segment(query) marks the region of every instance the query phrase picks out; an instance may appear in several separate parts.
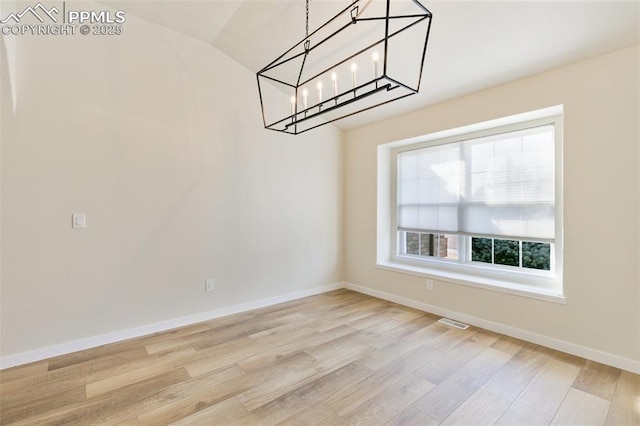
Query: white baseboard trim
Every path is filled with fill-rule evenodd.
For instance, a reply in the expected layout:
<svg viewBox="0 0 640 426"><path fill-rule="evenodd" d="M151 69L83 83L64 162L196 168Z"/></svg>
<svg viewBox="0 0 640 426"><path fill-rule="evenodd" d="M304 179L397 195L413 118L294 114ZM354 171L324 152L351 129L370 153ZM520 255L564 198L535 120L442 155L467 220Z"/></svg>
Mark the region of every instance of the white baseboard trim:
<svg viewBox="0 0 640 426"><path fill-rule="evenodd" d="M495 332L537 344L604 364L635 373L640 375L640 362L568 342L513 327L465 314L420 302L400 296L376 290L356 284L345 282L344 288L396 303L433 314L449 318Z"/></svg>
<svg viewBox="0 0 640 426"><path fill-rule="evenodd" d="M234 314L248 311L339 289L344 287L343 283L332 284L272 297L182 317L100 335L51 346L27 352L6 356L0 358L0 370L50 358L100 346L177 328Z"/></svg>

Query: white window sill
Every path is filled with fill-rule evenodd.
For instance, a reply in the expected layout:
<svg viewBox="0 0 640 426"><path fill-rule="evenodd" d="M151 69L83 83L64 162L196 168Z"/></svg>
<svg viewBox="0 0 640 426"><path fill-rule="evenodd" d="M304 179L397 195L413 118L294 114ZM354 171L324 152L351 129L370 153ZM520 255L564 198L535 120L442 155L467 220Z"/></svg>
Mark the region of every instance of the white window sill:
<svg viewBox="0 0 640 426"><path fill-rule="evenodd" d="M386 261L377 261L376 268L449 282L479 288L541 300L563 304L568 303L561 291L555 289L551 289L522 284L518 284L506 281L458 272L446 271L396 262Z"/></svg>

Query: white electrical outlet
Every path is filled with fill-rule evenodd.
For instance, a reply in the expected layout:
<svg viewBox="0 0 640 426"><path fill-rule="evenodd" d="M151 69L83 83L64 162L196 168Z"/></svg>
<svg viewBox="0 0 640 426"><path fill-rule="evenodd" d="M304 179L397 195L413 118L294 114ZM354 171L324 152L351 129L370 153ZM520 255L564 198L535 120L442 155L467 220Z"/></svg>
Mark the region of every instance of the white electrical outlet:
<svg viewBox="0 0 640 426"><path fill-rule="evenodd" d="M427 278L426 283L427 290L433 290L433 281L432 279L428 279Z"/></svg>
<svg viewBox="0 0 640 426"><path fill-rule="evenodd" d="M72 228L75 229L82 229L86 228L86 214L84 213L72 213Z"/></svg>
<svg viewBox="0 0 640 426"><path fill-rule="evenodd" d="M205 282L205 292L209 292L214 290L215 284L214 279L206 279Z"/></svg>

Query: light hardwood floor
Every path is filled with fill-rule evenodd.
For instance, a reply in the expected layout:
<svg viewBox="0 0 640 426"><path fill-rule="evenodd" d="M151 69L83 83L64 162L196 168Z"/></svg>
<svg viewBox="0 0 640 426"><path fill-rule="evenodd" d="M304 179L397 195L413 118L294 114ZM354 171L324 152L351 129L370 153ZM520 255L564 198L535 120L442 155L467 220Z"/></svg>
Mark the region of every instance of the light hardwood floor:
<svg viewBox="0 0 640 426"><path fill-rule="evenodd" d="M56 424L190 425L275 424L298 425L369 424L374 425L497 424L640 425L640 376L478 328L459 330L436 322L439 317L347 290L340 290L149 336L0 371L0 423L25 425Z"/></svg>

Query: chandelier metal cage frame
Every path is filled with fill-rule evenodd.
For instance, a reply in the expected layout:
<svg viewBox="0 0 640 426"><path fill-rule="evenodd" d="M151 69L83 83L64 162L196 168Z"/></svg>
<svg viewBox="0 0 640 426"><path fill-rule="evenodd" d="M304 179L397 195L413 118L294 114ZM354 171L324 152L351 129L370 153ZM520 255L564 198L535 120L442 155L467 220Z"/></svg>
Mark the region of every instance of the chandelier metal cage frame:
<svg viewBox="0 0 640 426"><path fill-rule="evenodd" d="M306 37L256 73L264 128L291 134L299 134L387 103L419 93L432 19L432 13L417 0L355 0L309 35L309 12L307 0L306 21ZM370 55L373 66L357 68ZM377 3L377 7L369 8L373 2ZM344 73L349 76L345 85ZM309 93L317 88L317 95ZM401 2L403 8L394 5ZM346 36L348 42L340 42ZM323 65L323 61L328 61L328 66ZM342 71L340 80L337 74ZM412 9L407 13L407 7Z"/></svg>

